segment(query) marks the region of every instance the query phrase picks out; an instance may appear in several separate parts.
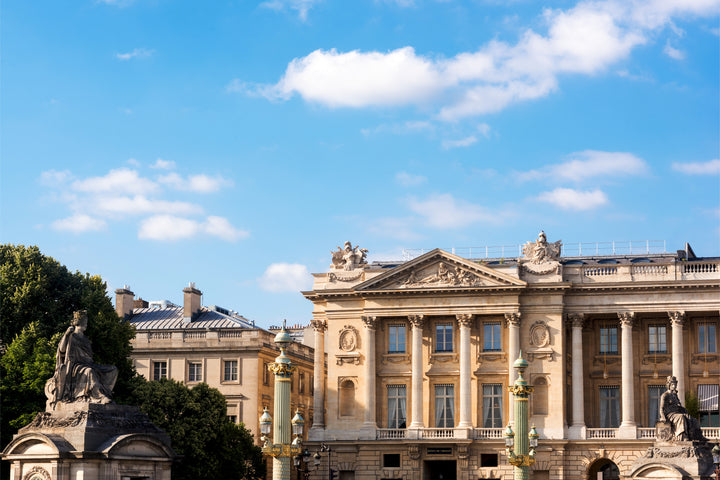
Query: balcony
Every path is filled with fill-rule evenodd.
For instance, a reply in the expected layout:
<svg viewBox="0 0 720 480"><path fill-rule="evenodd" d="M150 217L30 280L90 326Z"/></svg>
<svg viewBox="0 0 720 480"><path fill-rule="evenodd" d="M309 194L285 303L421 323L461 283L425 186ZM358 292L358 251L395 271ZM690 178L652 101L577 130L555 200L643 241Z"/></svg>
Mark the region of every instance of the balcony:
<svg viewBox="0 0 720 480"><path fill-rule="evenodd" d="M478 428L468 429L462 428L458 429L450 428L424 428L420 429L376 429L376 440L412 439L427 440L468 440L466 439L481 440L490 439L503 440L504 428Z"/></svg>
<svg viewBox="0 0 720 480"><path fill-rule="evenodd" d="M586 428L586 439L613 439L617 438L617 428ZM717 441L720 440L720 427L702 427L701 429L705 437L709 440ZM655 427L637 427L637 439L655 439Z"/></svg>

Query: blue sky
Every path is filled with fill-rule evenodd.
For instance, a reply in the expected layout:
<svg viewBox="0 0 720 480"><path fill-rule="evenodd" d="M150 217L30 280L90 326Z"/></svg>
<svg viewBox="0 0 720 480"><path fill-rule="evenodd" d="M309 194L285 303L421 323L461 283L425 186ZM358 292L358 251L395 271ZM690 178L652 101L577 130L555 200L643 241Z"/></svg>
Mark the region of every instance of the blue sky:
<svg viewBox="0 0 720 480"><path fill-rule="evenodd" d="M369 250L369 259L401 259L403 248L468 247L522 244L544 229L550 241L579 242L663 240L671 252L689 242L700 256L720 256L720 0L586 1L292 0L204 2L159 0L82 0L74 2L5 2L2 6L1 134L2 242L36 245L72 269L102 275L111 290L127 284L143 299L182 302L181 290L192 280L204 293L203 303L230 307L262 326L309 321L312 307L298 292L311 287L310 273L327 271L331 251L347 239Z"/></svg>

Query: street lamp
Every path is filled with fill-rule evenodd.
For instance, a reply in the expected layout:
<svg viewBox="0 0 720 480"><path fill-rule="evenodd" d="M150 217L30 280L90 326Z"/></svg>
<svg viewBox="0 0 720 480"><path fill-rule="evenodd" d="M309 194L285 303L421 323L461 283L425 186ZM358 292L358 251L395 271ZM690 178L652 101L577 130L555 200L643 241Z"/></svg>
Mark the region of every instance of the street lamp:
<svg viewBox="0 0 720 480"><path fill-rule="evenodd" d="M715 468L714 472L716 476L716 480L720 480L720 444L716 444L713 448L711 452L712 452L713 462Z"/></svg>
<svg viewBox="0 0 720 480"><path fill-rule="evenodd" d="M530 431L528 426L528 406L530 394L533 389L522 376L529 363L523 359L521 354L512 366L518 371L518 377L513 385L507 388L514 396L514 408L515 426L517 430L517 435L509 424L504 434L507 454L509 463L515 466L514 471L514 479L519 480L529 480L529 467L535 464L535 449L538 444L538 434L534 425Z"/></svg>
<svg viewBox="0 0 720 480"><path fill-rule="evenodd" d="M261 439L263 443L262 452L273 457L273 480L290 480L291 467L290 462L291 458L300 453L304 421L298 409L290 422L290 385L292 374L296 367L291 362L285 353L287 346L292 340L286 329L285 321L281 330L274 339L280 350L280 354L268 368L275 375L274 388L274 409L275 415L274 422L266 406L260 418ZM273 438L271 443L269 436L271 428L273 424ZM291 427L295 439L291 442Z"/></svg>

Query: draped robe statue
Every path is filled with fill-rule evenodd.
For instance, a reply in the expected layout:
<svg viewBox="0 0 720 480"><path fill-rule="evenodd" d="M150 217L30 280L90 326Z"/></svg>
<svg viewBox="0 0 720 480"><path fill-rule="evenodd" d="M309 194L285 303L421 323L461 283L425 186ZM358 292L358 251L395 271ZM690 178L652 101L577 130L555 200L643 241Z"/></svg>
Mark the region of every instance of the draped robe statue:
<svg viewBox="0 0 720 480"><path fill-rule="evenodd" d="M677 394L677 378L670 375L667 379L667 391L663 393L660 399L660 421L671 423L673 430L673 441L706 441L697 420L689 415L687 410L681 404Z"/></svg>
<svg viewBox="0 0 720 480"><path fill-rule="evenodd" d="M111 365L101 365L93 362L93 355L90 341L84 334L87 327L87 315L85 311L74 312L72 324L67 330L61 339L56 354L56 365L53 377L46 382L45 391L47 397L49 410L53 410L57 403L71 403L78 402L107 404L112 402L112 390L117 379L118 372L116 367Z"/></svg>

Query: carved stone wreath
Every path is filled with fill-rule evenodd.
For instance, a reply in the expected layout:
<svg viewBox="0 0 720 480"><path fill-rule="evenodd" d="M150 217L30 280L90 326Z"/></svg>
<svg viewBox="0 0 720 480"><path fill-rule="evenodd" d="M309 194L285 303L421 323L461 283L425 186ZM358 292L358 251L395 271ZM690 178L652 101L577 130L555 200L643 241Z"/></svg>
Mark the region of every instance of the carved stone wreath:
<svg viewBox="0 0 720 480"><path fill-rule="evenodd" d="M356 350L358 346L358 332L356 328L352 326L346 326L340 331L339 338L339 347L341 351L347 352L351 352Z"/></svg>
<svg viewBox="0 0 720 480"><path fill-rule="evenodd" d="M23 478L23 480L51 480L50 474L43 468L39 466L34 466Z"/></svg>

